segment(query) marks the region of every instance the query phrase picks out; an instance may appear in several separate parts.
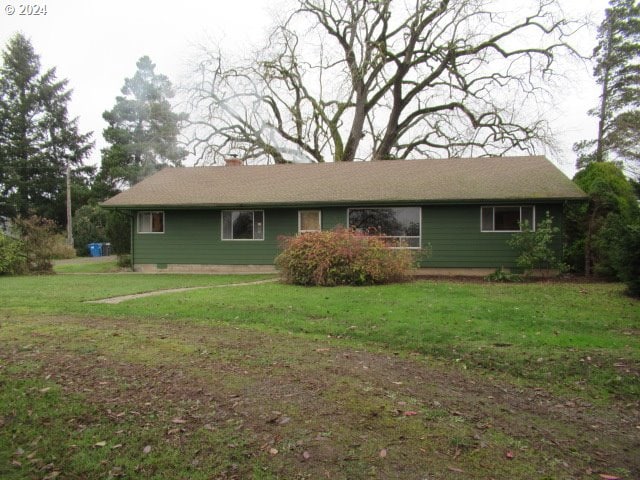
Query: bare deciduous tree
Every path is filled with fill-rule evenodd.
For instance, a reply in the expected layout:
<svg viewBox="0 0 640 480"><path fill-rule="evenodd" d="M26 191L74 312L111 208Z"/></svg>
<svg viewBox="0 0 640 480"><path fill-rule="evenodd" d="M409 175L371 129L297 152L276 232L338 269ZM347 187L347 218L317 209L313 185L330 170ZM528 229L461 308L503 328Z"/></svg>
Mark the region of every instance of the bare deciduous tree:
<svg viewBox="0 0 640 480"><path fill-rule="evenodd" d="M517 5L493 0L296 0L296 6L271 34L266 46L251 58L229 64L220 51L207 50L197 68L197 79L189 89L193 136L190 144L202 161L215 160L222 153L232 150L249 159L268 158L274 162L313 161L455 156L533 150L537 142L547 140L548 127L536 106L547 92L545 85L555 77L558 56L574 53L567 40L580 25L566 20L556 0L525 1Z"/></svg>

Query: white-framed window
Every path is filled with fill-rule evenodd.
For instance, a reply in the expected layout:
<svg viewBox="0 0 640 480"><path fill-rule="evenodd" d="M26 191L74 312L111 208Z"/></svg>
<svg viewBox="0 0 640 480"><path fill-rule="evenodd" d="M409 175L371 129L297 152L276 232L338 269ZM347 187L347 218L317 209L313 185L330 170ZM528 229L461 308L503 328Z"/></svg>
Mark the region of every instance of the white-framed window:
<svg viewBox="0 0 640 480"><path fill-rule="evenodd" d="M388 207L383 208L349 208L347 212L349 228L372 235L379 235L390 247L401 248L421 248L421 207Z"/></svg>
<svg viewBox="0 0 640 480"><path fill-rule="evenodd" d="M320 231L321 229L321 210L298 210L298 232L300 233Z"/></svg>
<svg viewBox="0 0 640 480"><path fill-rule="evenodd" d="M155 233L164 233L164 226L165 224L163 211L140 211L137 216L138 233L144 234Z"/></svg>
<svg viewBox="0 0 640 480"><path fill-rule="evenodd" d="M264 240L264 212L261 210L230 210L221 212L222 222L222 240Z"/></svg>
<svg viewBox="0 0 640 480"><path fill-rule="evenodd" d="M481 232L521 232L526 222L530 229L535 230L535 206L493 206L489 207L481 207Z"/></svg>

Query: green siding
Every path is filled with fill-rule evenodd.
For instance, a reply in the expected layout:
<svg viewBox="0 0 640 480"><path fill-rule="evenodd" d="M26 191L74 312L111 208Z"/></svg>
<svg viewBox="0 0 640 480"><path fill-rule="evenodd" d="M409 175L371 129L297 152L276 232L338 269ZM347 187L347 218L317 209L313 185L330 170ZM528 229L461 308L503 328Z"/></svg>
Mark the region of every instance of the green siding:
<svg viewBox="0 0 640 480"><path fill-rule="evenodd" d="M265 265L273 264L273 260L278 253L278 236L294 234L297 230L297 209L264 209L264 240L239 240L235 241L221 240L221 210L165 210L165 234L140 234L136 232L134 236L135 260L136 264L194 264L217 265Z"/></svg>
<svg viewBox="0 0 640 480"><path fill-rule="evenodd" d="M516 253L507 245L507 241L514 234L505 232L481 232L480 223L480 205L446 205L436 206L432 205L423 208L422 239L423 247L430 246L432 254L429 258L422 262L422 266L428 267L453 268L496 268L502 266L509 268L516 267ZM536 222L540 220L548 210L554 218L554 222L559 226L562 212L562 205L536 205ZM559 236L554 244L559 256L561 247Z"/></svg>
<svg viewBox="0 0 640 480"><path fill-rule="evenodd" d="M346 214L347 209L343 207L329 207L327 208L322 208L322 226L323 230L329 230L339 226L345 227L347 220Z"/></svg>
<svg viewBox="0 0 640 480"><path fill-rule="evenodd" d="M221 241L221 210L165 210L165 234L139 234L134 220L135 232L133 236L135 263L161 265L180 264L227 265L270 265L279 252L278 236L296 234L298 226L298 209L285 208L281 209L264 209L264 241ZM428 205L422 207L422 247L430 246L432 255L420 263L426 267L457 267L461 268L478 267L515 267L515 253L506 243L512 233L481 233L480 228L480 205ZM322 207L322 228L327 230L346 223L347 207ZM548 209L559 226L562 215L562 205L536 205L536 217L538 221ZM559 237L555 246L560 254L561 245Z"/></svg>

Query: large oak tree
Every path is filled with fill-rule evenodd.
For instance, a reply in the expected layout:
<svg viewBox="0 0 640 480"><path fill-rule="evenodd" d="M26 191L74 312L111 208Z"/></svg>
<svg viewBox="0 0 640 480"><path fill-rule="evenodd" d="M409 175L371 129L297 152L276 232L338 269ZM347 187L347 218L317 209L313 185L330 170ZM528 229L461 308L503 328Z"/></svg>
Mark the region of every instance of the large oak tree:
<svg viewBox="0 0 640 480"><path fill-rule="evenodd" d="M567 41L578 26L566 20L556 0L519 1L517 7L505 2L482 0L296 0L291 12L281 20L262 49L249 58L230 62L219 50L206 49L195 73L196 80L189 88L193 148L203 162L214 161L231 151L249 159L269 159L276 162L323 161L500 154L532 150L549 135L547 123L535 108L546 92L545 84L553 79L558 56L573 52Z"/></svg>

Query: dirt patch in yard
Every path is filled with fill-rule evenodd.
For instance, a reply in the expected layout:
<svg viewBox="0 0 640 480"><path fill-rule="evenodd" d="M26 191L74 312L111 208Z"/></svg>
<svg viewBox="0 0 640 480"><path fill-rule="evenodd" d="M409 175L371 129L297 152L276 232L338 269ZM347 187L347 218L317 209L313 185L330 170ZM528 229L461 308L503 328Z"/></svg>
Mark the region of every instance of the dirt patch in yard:
<svg viewBox="0 0 640 480"><path fill-rule="evenodd" d="M36 361L42 368L22 375L46 376L68 392L82 394L116 423L134 415L166 426L165 433L179 446L181 436L235 421L252 451L277 478L347 479L370 478L435 479L458 478L599 478L602 473L628 478L640 478L640 402L600 407L578 398L559 398L542 389L525 388L437 363L419 355L407 356L346 348L334 339L310 340L283 333L279 335L223 326L200 327L156 322L144 323L103 319L50 318L34 320L44 333L31 337L28 350L17 334L0 346L0 358L5 365ZM55 332L61 327L68 334L78 331L77 343L67 342ZM240 464L223 478L249 478Z"/></svg>

